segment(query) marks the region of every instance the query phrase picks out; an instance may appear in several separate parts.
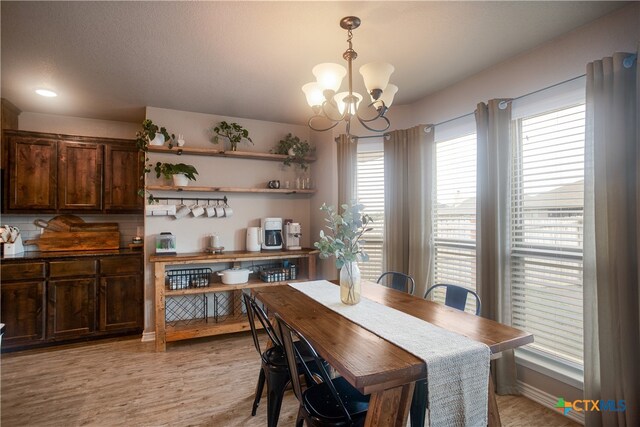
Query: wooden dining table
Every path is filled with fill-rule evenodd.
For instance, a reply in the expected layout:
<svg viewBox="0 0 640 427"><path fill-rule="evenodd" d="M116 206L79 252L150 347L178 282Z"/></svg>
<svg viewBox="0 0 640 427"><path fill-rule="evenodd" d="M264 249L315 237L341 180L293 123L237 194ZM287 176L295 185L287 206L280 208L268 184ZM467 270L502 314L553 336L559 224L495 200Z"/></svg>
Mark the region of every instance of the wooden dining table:
<svg viewBox="0 0 640 427"><path fill-rule="evenodd" d="M252 290L252 294L265 305L270 313L276 313L309 340L319 354L354 387L362 393L371 395L365 426L406 426L415 381L427 378L426 365L423 360L344 317L288 285L276 285ZM494 355L533 342L533 335L509 326L369 282L362 282L362 297L406 313L452 332L465 336L470 339L486 344ZM500 426L500 421L493 389L493 382L489 380L489 426Z"/></svg>

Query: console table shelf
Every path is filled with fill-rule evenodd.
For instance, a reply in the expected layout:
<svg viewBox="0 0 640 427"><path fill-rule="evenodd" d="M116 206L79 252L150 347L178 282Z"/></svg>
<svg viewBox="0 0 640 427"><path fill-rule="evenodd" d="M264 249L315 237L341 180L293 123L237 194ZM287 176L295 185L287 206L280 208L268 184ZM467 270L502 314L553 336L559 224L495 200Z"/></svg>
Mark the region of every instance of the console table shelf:
<svg viewBox="0 0 640 427"><path fill-rule="evenodd" d="M305 248L300 250L289 251L281 250L256 252L238 251L230 251L219 254L201 253L189 253L174 255L151 255L149 259L154 264L155 290L155 329L156 351L166 351L166 342L244 331L249 329L249 324L242 310L241 295L244 289L282 285L291 282L316 279L316 258L319 250ZM216 281L207 287L169 290L166 285L166 272L177 267L230 263L235 267L246 261L275 261L286 260L299 260L297 276L295 280L267 283L253 277L245 284L226 285ZM222 320L212 317L197 319L180 320L167 322L167 298L195 298L203 294L221 295L231 313L220 316Z"/></svg>

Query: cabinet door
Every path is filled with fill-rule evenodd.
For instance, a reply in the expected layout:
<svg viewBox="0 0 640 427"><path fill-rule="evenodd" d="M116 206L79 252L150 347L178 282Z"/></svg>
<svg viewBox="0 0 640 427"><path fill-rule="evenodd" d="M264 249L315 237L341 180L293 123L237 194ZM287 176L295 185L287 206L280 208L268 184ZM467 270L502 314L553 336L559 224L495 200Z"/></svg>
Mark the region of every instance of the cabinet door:
<svg viewBox="0 0 640 427"><path fill-rule="evenodd" d="M26 281L15 283L7 283L3 282L0 286L0 320L7 326L2 339L2 347L9 347L40 342L44 340L44 291L45 281Z"/></svg>
<svg viewBox="0 0 640 427"><path fill-rule="evenodd" d="M99 327L100 331L115 331L131 329L142 329L143 325L143 292L142 279L140 274L133 275L123 275L119 276L103 277L100 284L100 302Z"/></svg>
<svg viewBox="0 0 640 427"><path fill-rule="evenodd" d="M103 156L103 145L96 143L85 143L65 141L59 141L58 146L58 206L59 210L90 211L97 211L102 209L102 178Z"/></svg>
<svg viewBox="0 0 640 427"><path fill-rule="evenodd" d="M55 140L30 137L11 136L9 140L9 172L8 193L8 210L56 210L57 145Z"/></svg>
<svg viewBox="0 0 640 427"><path fill-rule="evenodd" d="M92 278L84 279L54 280L49 281L47 289L48 298L47 311L47 338L72 338L85 336L93 332L95 328L95 301L96 279Z"/></svg>
<svg viewBox="0 0 640 427"><path fill-rule="evenodd" d="M141 178L144 159L134 144L125 145L115 144L107 144L105 147L105 170L104 197L104 209L108 212L141 212L143 208L143 199L137 192L144 187L144 183Z"/></svg>

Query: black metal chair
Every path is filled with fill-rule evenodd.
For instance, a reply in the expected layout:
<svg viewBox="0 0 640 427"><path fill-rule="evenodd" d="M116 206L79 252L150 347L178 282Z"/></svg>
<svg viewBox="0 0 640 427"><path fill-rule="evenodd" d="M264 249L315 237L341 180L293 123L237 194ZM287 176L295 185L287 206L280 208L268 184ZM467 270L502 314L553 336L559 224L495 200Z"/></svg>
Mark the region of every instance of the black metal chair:
<svg viewBox="0 0 640 427"><path fill-rule="evenodd" d="M446 288L445 299L445 305L465 312L466 305L469 294L475 297L476 305L476 310L475 314L479 316L481 309L481 302L477 293L472 290L457 285L447 284L436 284L427 290L424 297L426 299L433 290L439 288Z"/></svg>
<svg viewBox="0 0 640 427"><path fill-rule="evenodd" d="M343 377L331 379L322 360L304 336L294 329L276 314L277 322L282 339L289 368L293 370L302 359L300 349L293 342L294 337L299 339L298 343L313 357L317 371L323 381L312 385L302 391L299 377L292 377L293 390L300 404L295 427L302 427L305 422L309 426L363 426L365 421L369 403L369 396L363 395L349 384ZM303 369L308 369L307 364L303 364ZM311 372L307 370L306 375L312 376Z"/></svg>
<svg viewBox="0 0 640 427"><path fill-rule="evenodd" d="M276 427L278 422L283 397L287 384L292 380L284 352L284 348L265 312L249 294L243 293L245 305L254 343L262 361L252 409L252 416L255 416L266 381L267 389L267 427ZM258 338L255 320L256 316L274 346L263 352ZM293 372L304 372L308 384L314 382L305 373L311 370L302 368L303 362ZM302 350L304 363L311 363L314 359ZM296 348L300 345L296 343Z"/></svg>
<svg viewBox="0 0 640 427"><path fill-rule="evenodd" d="M428 289L424 296L425 300L433 290L439 288L446 288L445 299L445 305L465 312L468 295L470 294L474 296L476 300L476 310L475 314L479 315L481 308L481 304L479 296L474 291L457 285L443 284L437 284ZM423 426L425 422L428 392L427 384L426 380L416 381L410 411L411 426Z"/></svg>
<svg viewBox="0 0 640 427"><path fill-rule="evenodd" d="M388 287L413 295L415 288L415 283L414 279L410 276L406 274L399 272L395 272L391 271L383 273L378 279L376 283L382 284Z"/></svg>

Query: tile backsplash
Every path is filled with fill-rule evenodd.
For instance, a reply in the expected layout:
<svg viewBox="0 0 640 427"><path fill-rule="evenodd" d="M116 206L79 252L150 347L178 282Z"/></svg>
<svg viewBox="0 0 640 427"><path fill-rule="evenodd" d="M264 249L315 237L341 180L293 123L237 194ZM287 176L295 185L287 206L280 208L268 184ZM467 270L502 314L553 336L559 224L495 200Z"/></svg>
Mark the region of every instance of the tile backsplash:
<svg viewBox="0 0 640 427"><path fill-rule="evenodd" d="M107 215L99 214L76 215L88 223L97 222L116 222L119 224L120 238L120 246L126 248L139 231L143 237L144 218L142 215L130 214ZM42 229L34 224L35 219L40 219L47 221L57 215L53 214L33 215L31 214L9 214L0 216L0 224L19 227L23 241L38 238L42 231ZM32 245L25 246L25 251L36 251L38 246Z"/></svg>

